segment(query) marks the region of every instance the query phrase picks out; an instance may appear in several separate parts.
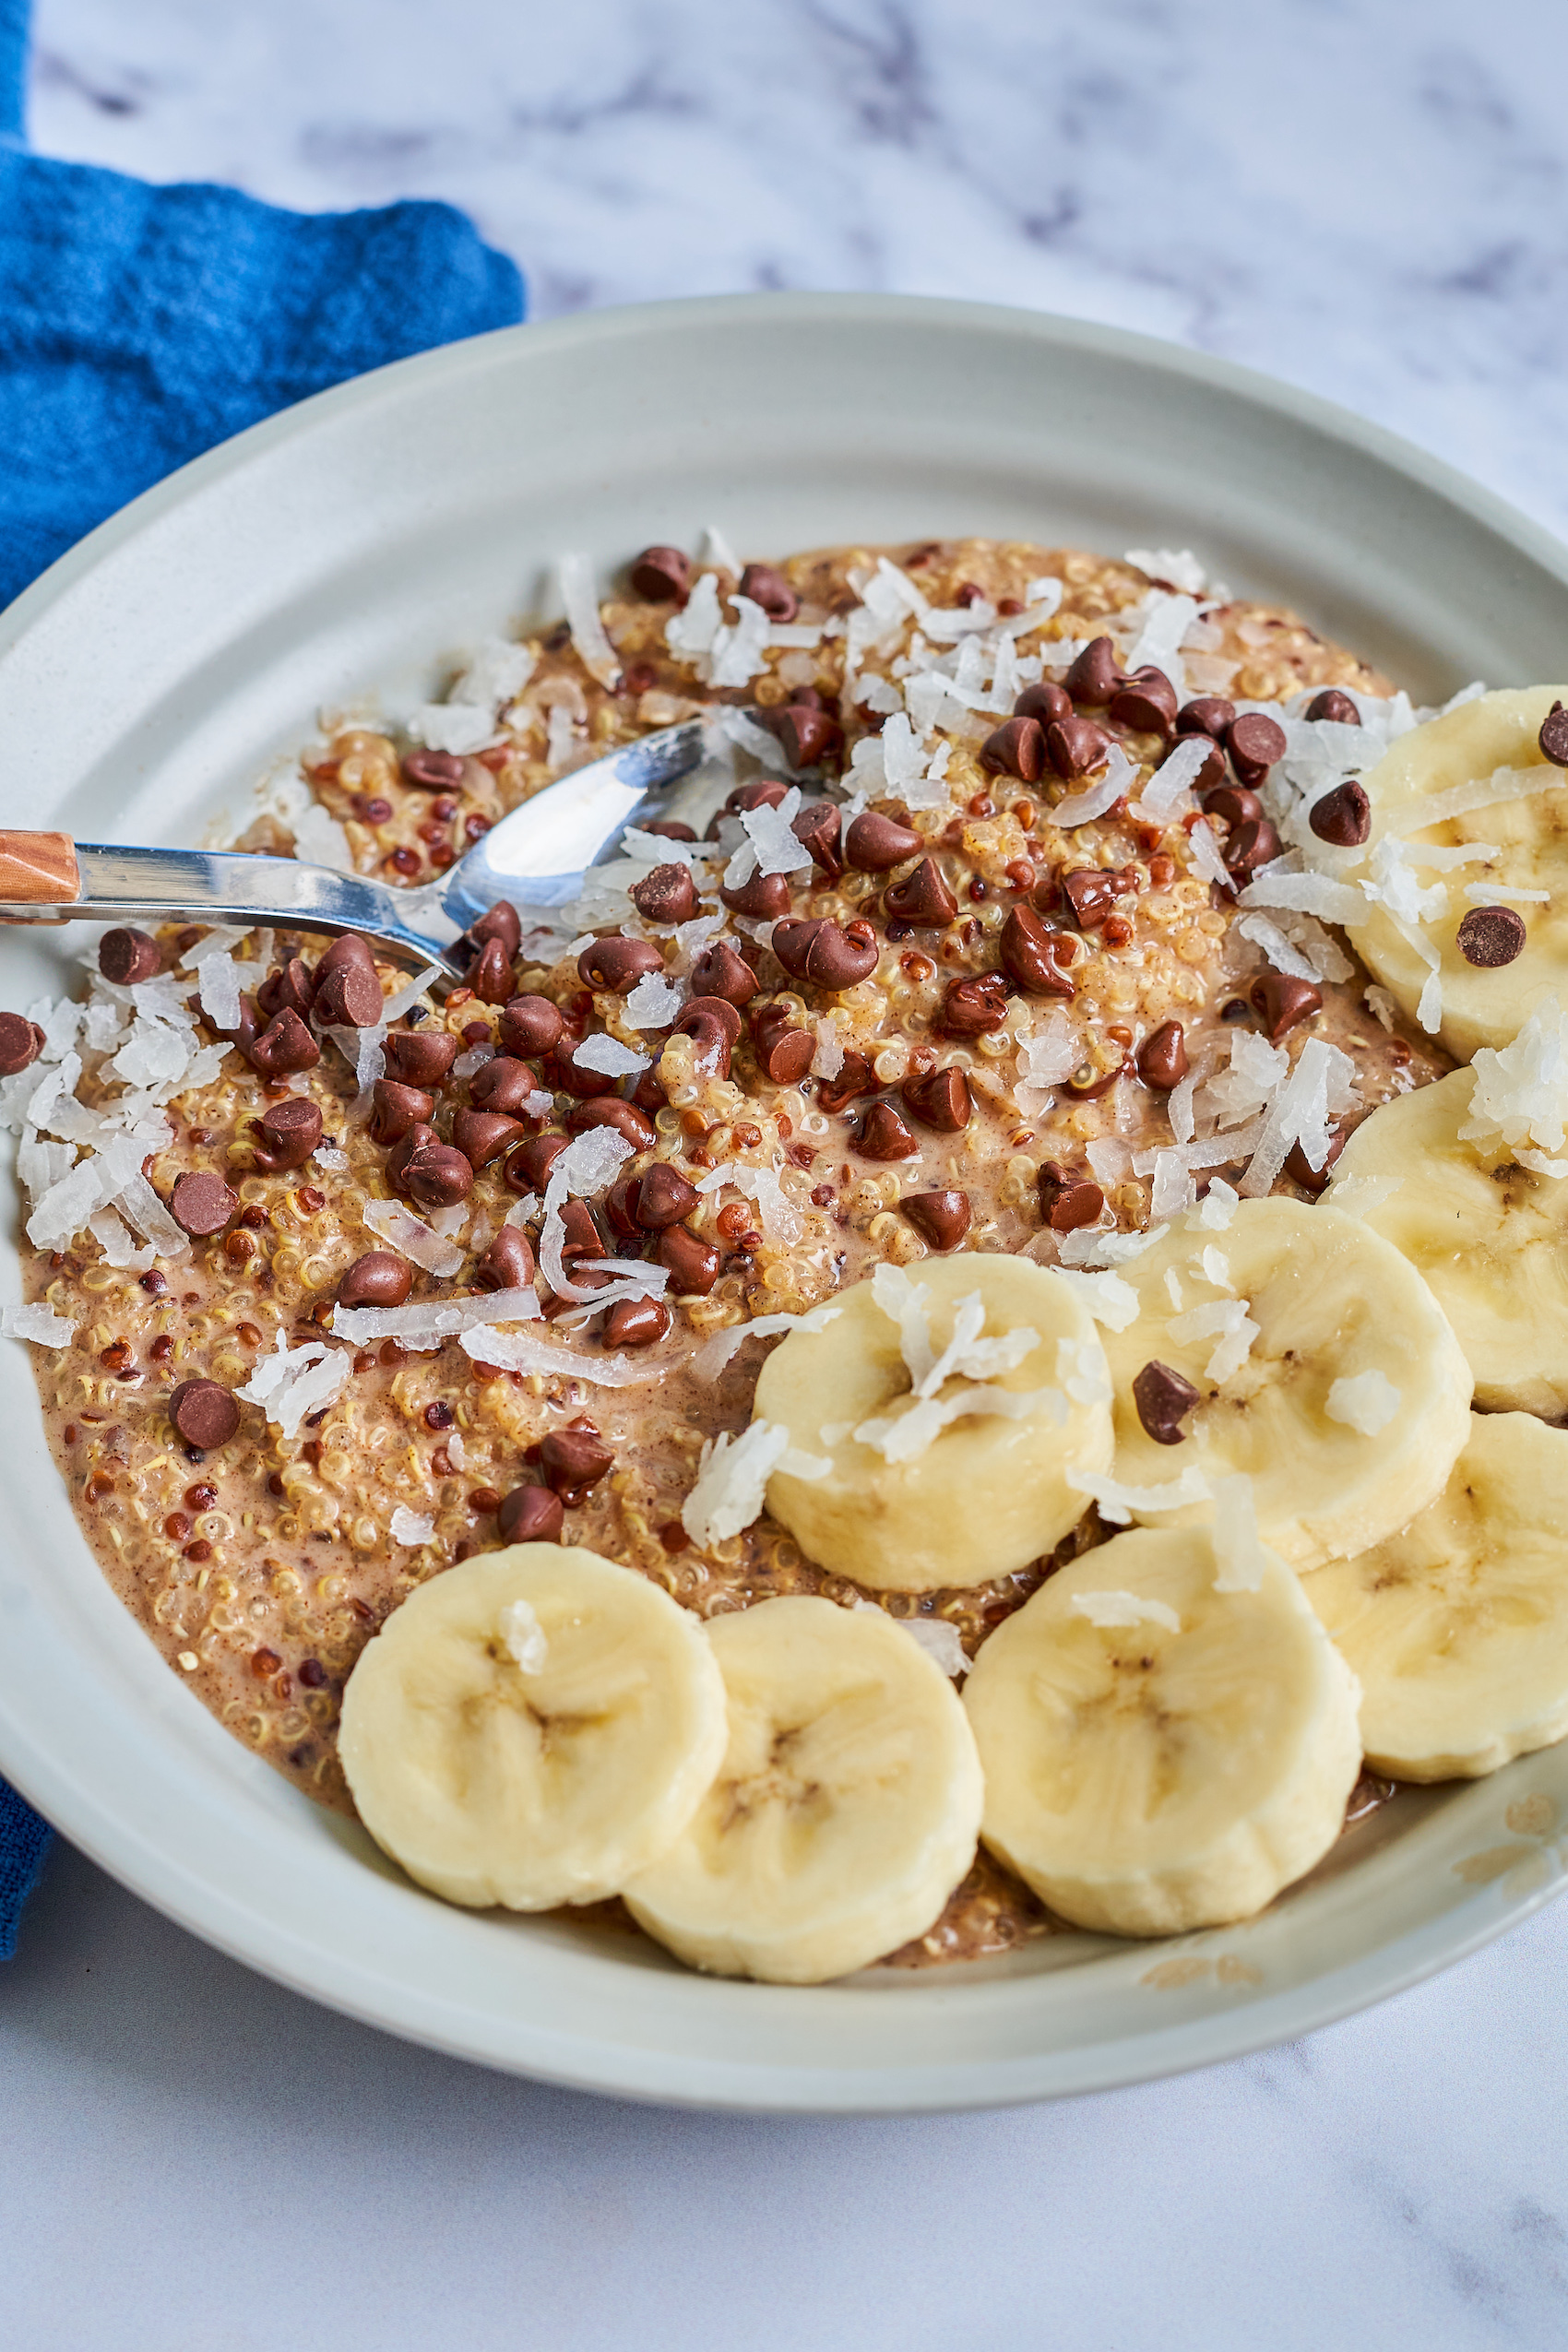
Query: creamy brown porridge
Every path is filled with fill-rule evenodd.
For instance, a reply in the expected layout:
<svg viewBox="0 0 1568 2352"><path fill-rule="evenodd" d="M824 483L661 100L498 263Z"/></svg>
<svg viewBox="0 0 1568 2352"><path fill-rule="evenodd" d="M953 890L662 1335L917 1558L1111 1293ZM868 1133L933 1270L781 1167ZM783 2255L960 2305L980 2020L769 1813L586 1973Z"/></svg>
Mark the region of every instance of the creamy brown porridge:
<svg viewBox="0 0 1568 2352"><path fill-rule="evenodd" d="M422 745L395 727L345 723L306 754L300 773L360 871L413 883L446 867L501 814L597 753L696 711L723 712L709 841L643 838L594 880L564 929L502 909L478 926L469 984L397 1014L373 1092L358 1084L351 1032L375 1028L405 975L319 936L114 935L88 1009L31 1007L45 1058L5 1064L26 1179L57 1245L26 1252L26 1290L77 1335L35 1358L51 1443L109 1581L179 1675L234 1735L322 1802L351 1810L336 1743L343 1685L366 1641L408 1596L457 1562L513 1539L561 1538L633 1567L704 1621L787 1594L867 1601L918 1627L950 1672L1060 1567L1115 1531L1091 1507L1050 1554L961 1589L870 1588L816 1564L772 1516L706 1540L683 1515L706 1440L745 1430L770 1335L720 1358L719 1334L826 1303L881 1263L909 1269L953 1253L1018 1253L1089 1271L1117 1263L1102 1246L1245 1182L1269 1108L1313 1039L1348 1056L1332 1149L1372 1111L1452 1066L1300 897L1243 904L1253 876L1291 861L1262 794L1287 754L1335 759L1350 727L1390 740L1394 684L1295 616L1086 552L971 540L819 552L743 571L647 550L600 612L526 638L499 695L426 715ZM534 1286L542 1310L525 1362L353 1333L353 1317ZM1038 1898L985 1852L927 1933L893 1956L909 1966L1000 1950L1051 1925ZM145 1189L53 1235L74 1139L102 1153L92 1120L132 1093L166 1133L138 1161ZM623 1153L542 1226L553 1161L586 1137ZM1328 1179L1294 1139L1263 1190L1312 1202ZM290 852L300 817L267 814L240 845ZM1351 1806L1358 1816L1389 1783L1366 1778ZM63 1076L53 1106L30 1093L51 1069Z"/></svg>

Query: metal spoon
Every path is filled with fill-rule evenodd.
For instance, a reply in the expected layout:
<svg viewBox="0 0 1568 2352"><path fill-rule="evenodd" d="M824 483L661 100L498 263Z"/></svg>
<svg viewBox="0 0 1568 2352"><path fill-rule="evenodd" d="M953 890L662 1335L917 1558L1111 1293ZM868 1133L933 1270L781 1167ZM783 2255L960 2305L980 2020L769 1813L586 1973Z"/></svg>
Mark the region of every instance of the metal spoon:
<svg viewBox="0 0 1568 2352"><path fill-rule="evenodd" d="M86 919L131 923L142 919L265 923L339 933L355 930L383 948L388 959L414 967L434 965L451 980L461 979L465 964L449 952L454 939L499 898L539 909L563 905L578 894L586 873L656 795L658 814L679 814L667 788L697 766L703 754L704 723L692 719L654 733L571 773L508 814L444 873L416 888L394 888L376 880L290 859L249 853L78 844L67 834L0 830L0 921L43 924Z"/></svg>

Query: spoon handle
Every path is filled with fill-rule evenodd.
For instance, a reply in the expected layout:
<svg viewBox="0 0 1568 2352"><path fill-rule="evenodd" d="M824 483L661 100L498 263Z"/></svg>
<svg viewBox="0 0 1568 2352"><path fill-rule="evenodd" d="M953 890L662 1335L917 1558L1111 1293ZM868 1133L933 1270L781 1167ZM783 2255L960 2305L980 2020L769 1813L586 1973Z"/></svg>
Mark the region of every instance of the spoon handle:
<svg viewBox="0 0 1568 2352"><path fill-rule="evenodd" d="M272 923L337 932L356 929L385 948L388 957L410 965L434 965L451 979L460 978L462 967L447 954L449 944L410 926L408 916L433 917L443 932L457 928L410 893L396 892L370 879L291 859L235 852L76 844L65 835L0 830L0 920L27 924L76 920Z"/></svg>

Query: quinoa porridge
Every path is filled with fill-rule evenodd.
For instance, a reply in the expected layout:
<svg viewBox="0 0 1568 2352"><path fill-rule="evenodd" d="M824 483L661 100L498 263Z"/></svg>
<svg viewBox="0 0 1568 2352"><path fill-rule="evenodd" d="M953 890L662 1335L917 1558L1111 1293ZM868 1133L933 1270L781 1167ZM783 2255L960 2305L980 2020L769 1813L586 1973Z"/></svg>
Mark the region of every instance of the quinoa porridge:
<svg viewBox="0 0 1568 2352"><path fill-rule="evenodd" d="M886 1562L873 1583L823 1563L766 1507L742 1514L716 1471L737 1457L769 1350L873 1271L1001 1255L1066 1273L1093 1313L1132 1272L1138 1238L1216 1204L1215 1241L1236 1196L1315 1204L1360 1123L1451 1071L1455 1057L1359 960L1289 807L1312 803L1318 843L1356 843L1359 786L1322 781L1373 764L1413 721L1394 683L1295 616L1209 589L1189 556L1129 559L979 540L808 552L771 566L647 549L604 604L566 571L566 623L483 651L447 698L399 724L336 724L237 846L315 857L328 838L359 871L413 885L447 867L500 816L592 756L690 715L709 719L704 826L635 831L562 918L501 907L473 927L467 986L424 994L352 938L180 929L112 933L89 960L89 998L0 1019L4 1100L31 1204L23 1310L54 1455L104 1574L176 1673L236 1737L323 1804L353 1811L338 1744L344 1687L371 1636L430 1580L503 1545L563 1541L633 1569L703 1622L802 1595L899 1619L948 1676L963 1672L996 1629L1126 1523L1084 1487L1075 1523L1022 1565L945 1587ZM889 1956L916 1966L1002 1951L1058 1923L989 1840L937 1918ZM1150 1441L1174 1444L1199 1389L1150 1361L1137 1409ZM1391 1793L1387 1773L1356 1780L1352 1820ZM115 1157L113 1179L71 1194L72 1171Z"/></svg>

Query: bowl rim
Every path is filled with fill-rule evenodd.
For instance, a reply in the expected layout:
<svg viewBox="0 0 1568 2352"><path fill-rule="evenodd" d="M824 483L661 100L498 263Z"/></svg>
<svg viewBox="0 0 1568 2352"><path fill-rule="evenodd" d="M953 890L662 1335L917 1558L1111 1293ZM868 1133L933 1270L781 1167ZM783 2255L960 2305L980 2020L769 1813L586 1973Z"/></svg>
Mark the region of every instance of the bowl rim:
<svg viewBox="0 0 1568 2352"><path fill-rule="evenodd" d="M1252 2052L1336 2021L1473 1953L1554 1896L1562 1875L1479 1906L1465 1922L1442 1912L1373 1949L1239 2009L1177 2020L1072 2052L888 2068L882 2076L691 2056L570 2038L521 2019L506 2051L479 2047L459 2006L427 1986L420 1996L340 1953L328 1969L316 1944L196 1873L138 1823L127 1831L109 1802L18 1723L0 1693L0 1769L71 1841L131 1891L209 1943L292 1989L368 2024L450 2054L564 2086L675 2106L778 2113L895 2113L994 2107L1152 2080ZM404 359L323 391L221 443L139 495L66 552L0 613L0 691L6 659L77 584L172 512L276 451L355 412L366 416L416 388L465 386L529 355L601 354L651 332L663 337L718 323L742 333L755 322L847 331L917 323L937 336L990 334L1050 353L1079 353L1243 403L1331 445L1353 450L1462 515L1559 583L1568 586L1568 548L1499 496L1415 444L1314 394L1226 359L1119 327L1002 305L897 294L769 293L689 298L620 307L500 330ZM730 1995L766 1999L770 1989L728 1987Z"/></svg>

